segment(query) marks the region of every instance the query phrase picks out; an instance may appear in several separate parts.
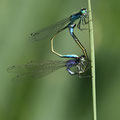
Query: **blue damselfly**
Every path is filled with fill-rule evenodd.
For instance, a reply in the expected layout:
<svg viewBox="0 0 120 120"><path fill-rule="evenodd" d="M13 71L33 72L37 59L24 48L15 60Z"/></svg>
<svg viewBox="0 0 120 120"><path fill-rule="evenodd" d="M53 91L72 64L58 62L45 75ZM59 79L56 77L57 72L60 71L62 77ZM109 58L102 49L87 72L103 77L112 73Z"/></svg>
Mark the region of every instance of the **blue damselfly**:
<svg viewBox="0 0 120 120"><path fill-rule="evenodd" d="M74 28L77 26L78 29L83 30L85 29L81 28L81 24L82 25L88 24L88 21L86 21L86 17L87 19L88 17L87 9L86 8L82 8L80 11L74 14L73 14L69 17L55 24L40 30L36 32L30 34L30 39L37 41L48 39L52 40L51 41L51 51L58 56L62 58L75 58L79 56L73 54L71 55L62 55L56 52L53 48L53 40L56 36L58 34L62 31L68 28L70 33L70 34L78 45L82 50L82 51L86 58L88 57L87 54L86 50L82 44L79 40L74 33ZM78 20L79 18L79 21L77 25L76 26L76 22L75 24L76 20Z"/></svg>

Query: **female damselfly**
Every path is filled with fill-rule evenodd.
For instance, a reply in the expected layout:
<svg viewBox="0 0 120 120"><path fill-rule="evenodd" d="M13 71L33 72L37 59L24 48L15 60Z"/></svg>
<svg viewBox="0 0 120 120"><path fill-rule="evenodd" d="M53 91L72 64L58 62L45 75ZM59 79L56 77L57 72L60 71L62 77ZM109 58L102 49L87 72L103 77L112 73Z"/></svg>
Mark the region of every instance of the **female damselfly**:
<svg viewBox="0 0 120 120"><path fill-rule="evenodd" d="M85 72L89 67L89 63L90 63L88 59L83 55L82 55L79 57L73 58L69 60L65 61L56 61L54 60L43 62L38 63L30 61L30 62L24 65L13 66L7 69L7 71L11 73L15 73L17 74L16 78L21 78L25 77L30 78L39 78L47 75L61 68L65 67L68 72L70 75L74 75L79 74L77 75L82 76L83 72L84 74ZM72 70L72 68L76 67L74 68L77 68Z"/></svg>
<svg viewBox="0 0 120 120"><path fill-rule="evenodd" d="M81 29L81 24L83 25L88 24L88 21L86 21L86 17L87 19L88 17L87 9L86 8L82 8L80 11L74 14L73 14L69 17L55 24L40 30L37 32L31 33L29 37L30 37L30 39L37 41L46 39L46 38L51 40L51 51L58 56L62 58L74 58L79 57L73 54L71 55L72 54L68 55L62 55L56 52L53 47L53 41L57 34L64 30L68 28L70 33L70 34L78 45L82 50L83 53L86 58L88 58L88 56L86 50L82 44L79 40L74 33L74 29L76 26L75 21L79 19L79 21L77 25L77 28L81 30L85 30L82 28Z"/></svg>

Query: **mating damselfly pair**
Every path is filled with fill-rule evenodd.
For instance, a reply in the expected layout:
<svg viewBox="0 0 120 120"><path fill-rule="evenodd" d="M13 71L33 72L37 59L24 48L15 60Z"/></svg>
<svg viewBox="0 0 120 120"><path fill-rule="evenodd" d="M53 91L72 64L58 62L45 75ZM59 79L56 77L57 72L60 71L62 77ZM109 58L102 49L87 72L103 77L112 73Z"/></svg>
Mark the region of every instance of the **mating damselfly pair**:
<svg viewBox="0 0 120 120"><path fill-rule="evenodd" d="M77 26L78 29L82 31L86 29L80 27L83 26L86 24L88 24L88 21L86 21L86 18L89 18L88 13L86 8L82 8L80 11L74 14L73 14L69 17L55 24L40 30L37 32L31 33L29 37L33 40L35 41L39 41L43 40L48 39L51 41L51 51L55 54L61 58L69 58L69 60L65 61L50 61L38 63L32 62L30 62L24 65L20 66L13 66L9 68L8 69L9 72L13 72L17 73L17 76L22 76L29 75L31 76L36 74L38 75L42 73L47 73L48 70L48 73L52 72L60 68L65 67L69 74L73 75L78 74L79 76L83 74L88 68L90 62L89 61L89 60L86 49L85 48L82 44L77 37L74 32L74 28ZM73 54L63 55L55 51L53 47L53 40L55 39L56 35L60 33L62 31L66 29L69 29L70 34L74 40L81 49L83 53L84 54L80 56ZM72 72L71 68L74 67L77 69L73 71ZM76 25L76 20L80 20L79 21Z"/></svg>

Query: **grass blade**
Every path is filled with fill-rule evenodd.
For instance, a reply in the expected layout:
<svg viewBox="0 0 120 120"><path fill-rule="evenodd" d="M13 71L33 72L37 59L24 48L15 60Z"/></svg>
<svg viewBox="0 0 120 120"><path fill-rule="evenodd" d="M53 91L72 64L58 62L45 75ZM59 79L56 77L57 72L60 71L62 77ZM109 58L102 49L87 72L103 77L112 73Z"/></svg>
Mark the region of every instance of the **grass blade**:
<svg viewBox="0 0 120 120"><path fill-rule="evenodd" d="M88 4L89 18L89 30L90 28L89 32L90 36L90 40L91 54L91 64L92 78L92 88L93 102L93 114L94 120L97 120L97 116L96 103L96 90L95 75L95 56L94 41L93 27L92 16L91 6L91 2L92 1L88 0Z"/></svg>

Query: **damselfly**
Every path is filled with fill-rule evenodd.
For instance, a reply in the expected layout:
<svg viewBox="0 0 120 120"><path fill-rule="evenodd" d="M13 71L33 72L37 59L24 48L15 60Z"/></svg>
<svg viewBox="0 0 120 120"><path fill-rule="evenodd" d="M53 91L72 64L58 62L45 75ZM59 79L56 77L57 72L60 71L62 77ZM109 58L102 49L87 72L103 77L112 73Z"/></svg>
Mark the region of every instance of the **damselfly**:
<svg viewBox="0 0 120 120"><path fill-rule="evenodd" d="M62 55L56 52L53 48L53 40L56 36L59 33L64 30L68 28L70 33L70 34L78 45L82 50L82 51L86 58L88 57L87 54L86 50L82 44L79 40L74 33L74 29L76 26L75 22L79 19L79 21L77 25L77 28L81 30L85 30L81 28L81 24L83 25L88 24L88 21L86 21L86 17L87 19L88 17L87 9L85 8L83 8L79 11L81 12L78 12L74 14L73 14L69 17L55 24L40 30L37 32L31 33L30 35L30 39L37 41L46 39L46 38L51 40L51 51L58 56L62 58L74 58L78 57L78 56L71 54L73 55Z"/></svg>
<svg viewBox="0 0 120 120"><path fill-rule="evenodd" d="M82 56L65 61L50 61L37 63L33 62L32 61L24 65L15 66L9 67L7 71L11 73L15 73L17 74L16 78L21 78L25 77L30 78L39 78L47 75L61 68L65 67L68 72L70 75L74 75L78 74L80 77L89 67L89 63L90 63L83 54ZM71 70L73 69L71 68L77 68L75 69Z"/></svg>

